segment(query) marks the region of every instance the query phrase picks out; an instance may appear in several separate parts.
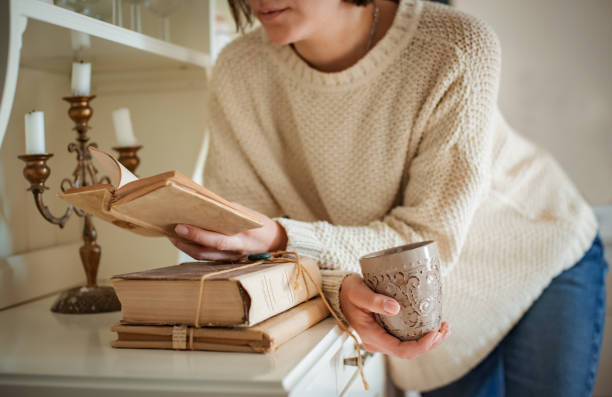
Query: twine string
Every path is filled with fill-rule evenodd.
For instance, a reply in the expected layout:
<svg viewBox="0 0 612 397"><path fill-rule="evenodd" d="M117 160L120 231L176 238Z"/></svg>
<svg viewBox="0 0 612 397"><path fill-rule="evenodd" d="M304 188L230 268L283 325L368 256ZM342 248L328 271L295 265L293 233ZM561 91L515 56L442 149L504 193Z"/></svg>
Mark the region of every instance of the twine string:
<svg viewBox="0 0 612 397"><path fill-rule="evenodd" d="M196 311L195 314L195 319L194 323L196 328L201 328L199 323L200 319L200 310L201 308L204 289L204 282L207 278L218 275L230 272L244 269L262 264L265 261L261 260L251 263L247 263L242 266L237 267L233 267L226 269L202 275L200 279L199 293Z"/></svg>
<svg viewBox="0 0 612 397"><path fill-rule="evenodd" d="M263 264L272 263L285 263L290 262L296 264L296 276L292 286L294 290L298 289L300 277L303 281L306 289L307 298L310 294L308 283L306 277L311 281L325 305L336 321L340 328L350 336L354 342L360 374L365 390L369 390L369 385L365 378L359 342L357 338L344 322L335 313L325 296L321 288L315 281L313 277L308 270L301 263L299 253L291 251L277 251L270 254L269 258L251 262L243 260L244 264L238 267L234 267L202 275L200 279L200 283L198 300L194 324L196 328L200 328L200 313L204 289L205 280L210 277L234 271L245 269ZM189 328L189 349L193 351L194 328ZM287 257L289 255L295 258Z"/></svg>

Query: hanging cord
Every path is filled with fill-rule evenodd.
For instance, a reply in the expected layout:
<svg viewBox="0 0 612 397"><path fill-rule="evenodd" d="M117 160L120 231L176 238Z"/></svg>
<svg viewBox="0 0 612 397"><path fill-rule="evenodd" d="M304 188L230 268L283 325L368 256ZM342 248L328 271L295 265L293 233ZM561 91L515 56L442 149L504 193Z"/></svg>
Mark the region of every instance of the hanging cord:
<svg viewBox="0 0 612 397"><path fill-rule="evenodd" d="M250 256L249 258L263 257L264 259L257 260L253 262L248 259L241 260L244 265L202 275L200 279L200 284L198 300L194 323L195 328L200 328L200 313L204 289L204 281L210 277L230 272L245 269L263 264L274 263L286 263L288 262L296 264L296 276L292 287L295 291L299 286L300 277L303 280L308 297L310 294L308 284L306 278L307 277L315 287L325 305L336 321L340 328L350 336L353 340L357 354L357 358L360 374L365 390L369 390L369 385L366 381L362 362L361 351L358 339L343 321L336 314L327 300L321 288L316 282L308 270L301 264L299 253L291 251L277 251L271 253L261 254ZM193 346L193 328L190 329L189 336L189 346L191 350Z"/></svg>

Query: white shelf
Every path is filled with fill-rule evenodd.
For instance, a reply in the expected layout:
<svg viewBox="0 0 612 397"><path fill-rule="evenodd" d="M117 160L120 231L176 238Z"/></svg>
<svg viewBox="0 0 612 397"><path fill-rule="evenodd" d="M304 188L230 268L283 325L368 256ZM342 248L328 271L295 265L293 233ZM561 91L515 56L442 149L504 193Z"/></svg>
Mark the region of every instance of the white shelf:
<svg viewBox="0 0 612 397"><path fill-rule="evenodd" d="M98 70L132 70L136 68L166 67L180 65L185 67L208 68L211 64L209 55L195 50L167 42L71 11L36 0L18 0L21 14L29 19L27 29L23 39L22 65L33 67L41 66L46 68L41 61L50 60L52 65L63 60L71 64L73 56L70 38L70 30L82 32L91 35L91 49L85 51L85 55L93 58L94 62L99 62Z"/></svg>
<svg viewBox="0 0 612 397"><path fill-rule="evenodd" d="M0 145L1 147L13 104L20 66L61 73L69 73L75 56L71 43L71 31L81 32L90 36L91 48L79 52L79 56L92 63L94 78L96 74L121 72L126 73L160 71L166 72L171 71L191 70L195 76L199 76L198 71L202 71L201 80L206 81L206 73L212 64L209 54L193 49L167 42L102 21L38 0L0 0Z"/></svg>

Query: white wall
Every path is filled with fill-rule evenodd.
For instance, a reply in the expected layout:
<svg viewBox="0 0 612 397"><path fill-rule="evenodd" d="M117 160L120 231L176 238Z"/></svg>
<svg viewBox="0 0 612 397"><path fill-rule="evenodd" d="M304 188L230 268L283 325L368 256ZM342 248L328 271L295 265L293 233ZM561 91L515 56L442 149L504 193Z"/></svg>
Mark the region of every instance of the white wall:
<svg viewBox="0 0 612 397"><path fill-rule="evenodd" d="M581 190L590 203L595 205L612 204L612 72L612 2L608 0L540 0L536 1L456 0L455 5L459 9L480 17L492 25L500 38L502 46L502 75L499 103L510 124L518 131L552 152Z"/></svg>
<svg viewBox="0 0 612 397"><path fill-rule="evenodd" d="M75 285L82 284L85 280L77 249L81 244L82 219L73 215L63 230L46 222L36 209L28 183L22 175L23 162L16 157L24 152L24 114L34 108L45 111L47 151L55 154L48 162L52 173L46 184L51 189L44 194L44 199L55 216L62 214L66 205L54 195L59 192L59 184L62 178L71 176L76 164L75 155L67 152L66 145L76 137L72 123L67 114L68 104L60 99L69 92L69 76L21 67L16 96L4 142L0 150L0 308ZM147 76L134 83L135 77L127 76L130 81L122 82L122 75L93 76L92 91L98 95L91 103L94 110L89 136L102 148L109 151L116 142L111 116L112 109L130 107L135 134L144 147L140 152L141 164L137 171L138 175L147 176L170 170L177 170L190 177L196 164L205 126L205 71L194 72L202 82L197 84L180 81L172 89L173 73ZM142 237L108 224L98 219L94 219L102 251L99 278L107 278L114 274L175 264L177 259L177 251L166 239ZM165 81L160 90L156 79Z"/></svg>

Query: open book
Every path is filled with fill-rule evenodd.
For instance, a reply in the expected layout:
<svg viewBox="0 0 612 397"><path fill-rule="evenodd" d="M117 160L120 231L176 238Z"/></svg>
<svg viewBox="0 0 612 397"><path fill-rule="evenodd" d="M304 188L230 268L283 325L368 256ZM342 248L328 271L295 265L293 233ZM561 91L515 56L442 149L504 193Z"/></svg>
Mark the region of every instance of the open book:
<svg viewBox="0 0 612 397"><path fill-rule="evenodd" d="M108 153L91 146L89 150L93 158L110 179L111 184L100 184L70 189L58 195L62 199L91 214L116 225L142 235L151 236L175 236L174 226L180 223L193 225L208 230L230 235L263 226L255 216L225 200L176 171L171 171L149 177L139 179Z"/></svg>

